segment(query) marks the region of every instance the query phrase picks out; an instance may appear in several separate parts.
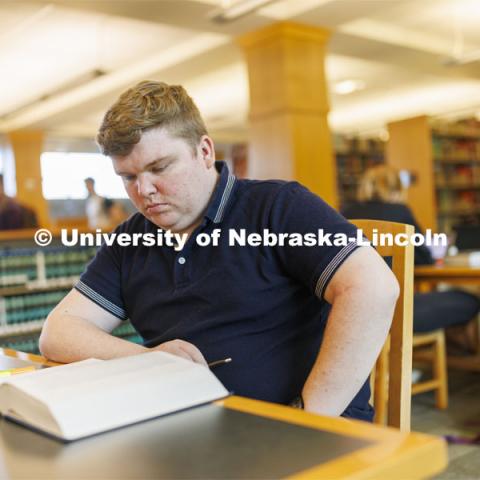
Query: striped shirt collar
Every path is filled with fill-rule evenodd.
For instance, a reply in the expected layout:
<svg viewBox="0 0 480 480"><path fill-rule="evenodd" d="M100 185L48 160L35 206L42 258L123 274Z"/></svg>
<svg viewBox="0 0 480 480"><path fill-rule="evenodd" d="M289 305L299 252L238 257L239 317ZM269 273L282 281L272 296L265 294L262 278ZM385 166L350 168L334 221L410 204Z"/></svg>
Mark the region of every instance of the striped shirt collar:
<svg viewBox="0 0 480 480"><path fill-rule="evenodd" d="M224 216L227 204L232 193L236 178L229 170L227 165L223 162L215 162L215 167L219 173L220 176L217 184L214 190L205 214L205 217L212 221L214 223L220 223Z"/></svg>

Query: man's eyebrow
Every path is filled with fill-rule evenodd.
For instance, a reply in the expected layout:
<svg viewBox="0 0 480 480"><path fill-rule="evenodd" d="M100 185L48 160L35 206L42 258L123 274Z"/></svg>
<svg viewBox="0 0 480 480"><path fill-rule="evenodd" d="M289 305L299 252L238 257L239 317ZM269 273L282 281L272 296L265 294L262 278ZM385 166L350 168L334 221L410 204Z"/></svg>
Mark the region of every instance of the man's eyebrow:
<svg viewBox="0 0 480 480"><path fill-rule="evenodd" d="M167 161L172 159L174 157L170 155L166 155L168 156L160 157L152 161L145 165L144 170L145 170L161 162ZM121 171L115 172L118 176L132 175L130 173Z"/></svg>
<svg viewBox="0 0 480 480"><path fill-rule="evenodd" d="M130 172L118 171L114 169L115 174L118 176L126 176L133 175Z"/></svg>
<svg viewBox="0 0 480 480"><path fill-rule="evenodd" d="M145 165L144 169L147 169L151 167L156 164L167 161L171 160L173 157L170 155L165 155L167 156L160 157L152 161Z"/></svg>

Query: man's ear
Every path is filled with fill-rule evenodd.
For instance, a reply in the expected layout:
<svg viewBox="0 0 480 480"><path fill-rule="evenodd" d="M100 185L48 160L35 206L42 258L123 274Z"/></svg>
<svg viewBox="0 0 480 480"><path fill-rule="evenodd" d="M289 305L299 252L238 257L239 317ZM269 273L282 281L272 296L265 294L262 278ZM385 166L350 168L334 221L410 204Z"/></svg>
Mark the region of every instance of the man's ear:
<svg viewBox="0 0 480 480"><path fill-rule="evenodd" d="M201 138L199 145L200 153L203 160L207 168L211 168L215 162L215 152L213 140L209 136L205 135Z"/></svg>

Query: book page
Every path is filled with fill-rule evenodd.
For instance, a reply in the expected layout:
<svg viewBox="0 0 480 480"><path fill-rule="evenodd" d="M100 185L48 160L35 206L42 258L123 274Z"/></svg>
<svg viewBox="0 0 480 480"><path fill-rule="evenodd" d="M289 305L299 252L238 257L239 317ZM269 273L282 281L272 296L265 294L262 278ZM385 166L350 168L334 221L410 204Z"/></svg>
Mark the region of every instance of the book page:
<svg viewBox="0 0 480 480"><path fill-rule="evenodd" d="M62 436L62 432L57 422L46 405L24 392L10 385L5 385L1 392L0 403L10 405L2 410L2 414L13 418L27 424L34 425L47 432L60 437ZM11 401L6 400L11 397Z"/></svg>

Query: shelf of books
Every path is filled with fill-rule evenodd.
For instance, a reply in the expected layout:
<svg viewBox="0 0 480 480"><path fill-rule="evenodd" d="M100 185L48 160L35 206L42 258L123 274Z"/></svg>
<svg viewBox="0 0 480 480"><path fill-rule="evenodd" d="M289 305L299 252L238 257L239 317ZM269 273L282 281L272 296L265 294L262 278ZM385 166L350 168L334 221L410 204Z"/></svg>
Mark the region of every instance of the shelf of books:
<svg viewBox="0 0 480 480"><path fill-rule="evenodd" d="M388 124L389 138L387 146L387 163L399 169L405 169L413 173L417 180L408 193L408 202L423 229L432 228L442 232L451 233L457 226L480 225L480 122L474 118L448 122L443 119L433 119L423 115L407 119L401 120Z"/></svg>
<svg viewBox="0 0 480 480"><path fill-rule="evenodd" d="M449 231L457 225L480 225L480 122L474 119L469 119L449 124L432 123L432 143L437 203L438 226L444 231Z"/></svg>
<svg viewBox="0 0 480 480"><path fill-rule="evenodd" d="M55 238L49 247L40 247L23 235L15 240L10 231L6 239L4 234L0 234L0 346L32 353L38 353L38 339L43 323L50 312L71 289L97 250L92 247L65 247ZM140 343L141 339L128 322L123 324L114 331L115 335Z"/></svg>
<svg viewBox="0 0 480 480"><path fill-rule="evenodd" d="M367 169L376 165L384 163L385 154L384 156L385 145L382 140L377 139L350 137L339 135L333 135L334 144L337 167L337 183L340 208L356 200L357 189L361 177Z"/></svg>

